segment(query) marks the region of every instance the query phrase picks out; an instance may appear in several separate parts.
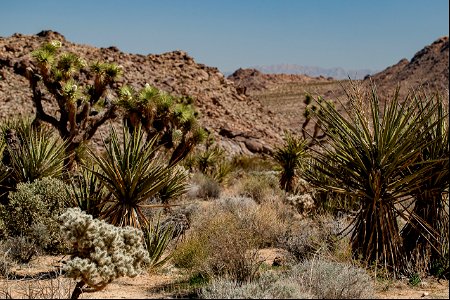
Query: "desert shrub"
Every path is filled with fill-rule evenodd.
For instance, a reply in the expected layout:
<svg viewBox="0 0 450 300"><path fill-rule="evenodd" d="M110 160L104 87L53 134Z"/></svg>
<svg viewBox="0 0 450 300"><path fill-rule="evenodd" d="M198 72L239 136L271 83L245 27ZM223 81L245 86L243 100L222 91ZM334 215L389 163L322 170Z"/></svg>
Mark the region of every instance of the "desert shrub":
<svg viewBox="0 0 450 300"><path fill-rule="evenodd" d="M15 263L10 254L10 251L8 245L4 242L6 241L0 241L0 276L7 277L8 277L9 274L11 269L14 265Z"/></svg>
<svg viewBox="0 0 450 300"><path fill-rule="evenodd" d="M289 277L295 280L301 284L302 288L314 295L314 298L323 299L365 299L374 297L374 290L372 280L365 270L351 265L337 262L331 262L323 260L313 260L307 260L296 266L292 267Z"/></svg>
<svg viewBox="0 0 450 300"><path fill-rule="evenodd" d="M139 273L143 265L149 262L148 254L143 245L143 232L130 226L124 227L116 227L103 221L98 220L83 212L78 208L69 208L60 216L61 228L62 233L66 236L71 246L71 259L67 261L64 267L65 273L67 277L79 280L75 289L72 295L72 299L77 299L83 291L83 287L87 285L95 290L103 289L108 283L119 277L124 276L134 277Z"/></svg>
<svg viewBox="0 0 450 300"><path fill-rule="evenodd" d="M259 172L271 170L273 169L275 165L274 161L271 160L264 157L259 156L255 155L236 155L232 157L232 163L233 169L238 170L246 172Z"/></svg>
<svg viewBox="0 0 450 300"><path fill-rule="evenodd" d="M16 236L12 237L8 237L4 242L4 247L10 258L14 261L22 264L30 262L33 257L39 253L41 249L39 245L37 245L36 241L29 237L21 236Z"/></svg>
<svg viewBox="0 0 450 300"><path fill-rule="evenodd" d="M225 150L220 145L216 143L213 136L209 135L205 141L205 143L197 148L193 152L188 155L183 163L184 166L192 172L199 172L219 183L224 183L227 181L230 174L233 170L233 166L231 160L227 156Z"/></svg>
<svg viewBox="0 0 450 300"><path fill-rule="evenodd" d="M27 239L33 240L37 245L48 251L54 251L64 246L61 242L61 238L57 218L68 204L70 200L69 187L62 181L55 178L45 178L36 180L32 183L18 183L16 192L10 192L9 197L9 202L5 205L0 205L0 215L4 222L5 229L7 236L16 237L22 236Z"/></svg>
<svg viewBox="0 0 450 300"><path fill-rule="evenodd" d="M289 224L285 219L280 217L276 202L272 204L258 205L253 199L246 197L224 197L213 202L203 209L196 211L192 218L191 228L186 237L178 246L173 255L175 265L184 268L189 268L194 273L200 273L209 278L224 276L240 282L251 281L257 276L259 267L262 262L256 251L262 247L277 246L286 232Z"/></svg>
<svg viewBox="0 0 450 300"><path fill-rule="evenodd" d="M280 195L281 191L278 185L277 180L273 173L262 172L260 173L250 173L242 178L237 182L236 189L236 193L238 196L249 197L256 201L258 203L262 203L267 199L276 195Z"/></svg>
<svg viewBox="0 0 450 300"><path fill-rule="evenodd" d="M293 195L287 194L285 200L288 204L292 206L297 212L303 215L307 215L312 213L315 209L315 205L313 197L309 194Z"/></svg>
<svg viewBox="0 0 450 300"><path fill-rule="evenodd" d="M289 227L292 215L285 211L286 207L283 203L281 203L282 200L276 197L268 198L264 204L257 204L252 198L244 197L225 197L218 200L215 204L215 209L229 213L230 213L236 218L236 222L243 228L247 228L257 240L257 244L260 248L264 247L277 246L286 234Z"/></svg>
<svg viewBox="0 0 450 300"><path fill-rule="evenodd" d="M251 282L242 284L226 279L217 279L201 289L200 297L204 299L313 299L312 295L301 289L297 282L285 277L270 273L264 273L257 279Z"/></svg>
<svg viewBox="0 0 450 300"><path fill-rule="evenodd" d="M211 178L201 173L195 173L191 180L191 186L187 194L191 198L210 199L214 199L219 197L221 192L221 188L218 182Z"/></svg>
<svg viewBox="0 0 450 300"><path fill-rule="evenodd" d="M179 267L190 268L192 273L201 273L208 278L218 276L224 276L240 282L251 281L256 275L261 262L255 250L259 241L248 228L242 226L236 216L229 212L213 208L206 215L204 211L198 215L189 236L179 244L173 255L175 265Z"/></svg>
<svg viewBox="0 0 450 300"><path fill-rule="evenodd" d="M312 219L310 218L306 218L299 220L293 224L281 243L283 248L289 251L299 262L310 258L316 255L332 257L334 259L343 260L347 260L351 258L351 254L348 244L348 238L339 235L346 227L346 222L342 219L335 219L326 215L322 215Z"/></svg>

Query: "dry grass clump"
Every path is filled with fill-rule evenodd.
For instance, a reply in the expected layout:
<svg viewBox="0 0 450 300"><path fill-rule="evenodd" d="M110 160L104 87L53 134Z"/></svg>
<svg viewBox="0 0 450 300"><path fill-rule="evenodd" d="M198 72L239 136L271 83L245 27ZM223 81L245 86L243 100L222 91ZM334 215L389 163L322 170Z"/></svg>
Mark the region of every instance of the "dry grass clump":
<svg viewBox="0 0 450 300"><path fill-rule="evenodd" d="M287 228L287 223L278 217L276 209L269 206L259 206L252 198L238 197L228 197L219 199L204 209L198 211L192 218L191 228L184 241L180 243L173 253L173 259L175 266L187 269L194 273L200 273L207 277L223 276L241 282L251 281L257 274L259 267L262 262L258 255L257 250L263 247L276 244L281 237L285 235Z"/></svg>
<svg viewBox="0 0 450 300"><path fill-rule="evenodd" d="M274 174L270 172L253 172L245 175L237 181L234 193L239 196L248 197L252 198L255 201L260 204L273 197L282 195L282 192L278 184L278 180Z"/></svg>
<svg viewBox="0 0 450 300"><path fill-rule="evenodd" d="M299 262L317 255L324 256L334 260L343 261L347 261L351 260L351 253L348 241L348 237L339 234L347 227L347 220L343 218L334 218L329 215L320 215L313 218L307 218L301 219L292 224L282 243L282 247L289 251Z"/></svg>
<svg viewBox="0 0 450 300"><path fill-rule="evenodd" d="M242 284L226 279L220 279L212 282L202 289L200 294L200 298L207 299L312 299L313 296L300 288L297 282L287 277L271 273L264 273L257 279L252 282Z"/></svg>
<svg viewBox="0 0 450 300"><path fill-rule="evenodd" d="M208 199L215 199L219 197L221 193L221 187L219 183L215 180L206 175L199 173L194 173L191 179L191 185L186 195L190 198L198 198L207 200Z"/></svg>
<svg viewBox="0 0 450 300"><path fill-rule="evenodd" d="M71 293L75 286L75 282L71 279L65 278L61 276L56 276L58 277L44 280L38 277L15 280L6 279L0 280L0 298L7 299L70 299Z"/></svg>
<svg viewBox="0 0 450 300"><path fill-rule="evenodd" d="M290 276L303 285L303 288L310 292L318 299L366 299L374 297L374 289L372 280L365 270L351 265L347 263L332 262L321 259L307 260L297 266L292 267Z"/></svg>
<svg viewBox="0 0 450 300"><path fill-rule="evenodd" d="M263 273L260 277L249 283L239 283L225 279L220 279L212 282L201 289L200 297L207 299L361 299L374 298L374 290L372 282L369 275L364 270L348 264L327 261L318 259L320 260L309 260L294 266L289 270L285 272L269 272Z"/></svg>

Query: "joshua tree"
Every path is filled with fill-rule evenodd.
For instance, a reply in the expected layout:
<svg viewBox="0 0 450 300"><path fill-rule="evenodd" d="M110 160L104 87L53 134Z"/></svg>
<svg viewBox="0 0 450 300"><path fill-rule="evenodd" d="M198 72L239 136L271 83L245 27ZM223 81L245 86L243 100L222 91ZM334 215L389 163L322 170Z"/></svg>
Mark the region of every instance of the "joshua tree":
<svg viewBox="0 0 450 300"><path fill-rule="evenodd" d="M137 93L133 88L126 86L120 89L120 99L117 104L125 110L125 122L129 128L130 134L140 123L147 134L147 141L158 136L156 145L161 145L171 152L169 160L169 166L172 166L186 157L192 151L194 147L205 139L206 133L197 121L198 114L195 110L193 104L193 99L190 97L184 97L178 98L147 84L146 86Z"/></svg>
<svg viewBox="0 0 450 300"><path fill-rule="evenodd" d="M44 44L38 49L32 52L33 63L31 67L19 69L28 79L33 94L32 99L36 110L33 125L36 127L43 122L50 124L57 129L61 138L67 142L66 154L67 152L66 167L70 170L75 158L75 150L84 142L90 140L98 128L108 120L115 117L116 107L112 99L116 89L114 84L122 72L121 68L115 64L96 62L88 65L84 60L74 53L60 51L62 44L59 40ZM55 114L44 111L43 99L54 101L58 109Z"/></svg>

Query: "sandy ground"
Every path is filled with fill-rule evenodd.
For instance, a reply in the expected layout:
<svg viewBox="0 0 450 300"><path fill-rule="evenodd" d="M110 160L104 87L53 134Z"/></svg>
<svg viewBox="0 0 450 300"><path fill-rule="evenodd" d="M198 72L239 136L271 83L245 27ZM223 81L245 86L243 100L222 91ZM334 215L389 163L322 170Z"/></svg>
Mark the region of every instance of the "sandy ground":
<svg viewBox="0 0 450 300"><path fill-rule="evenodd" d="M104 290L82 294L80 299L171 299L185 295L179 283L183 277L179 271L173 268L166 268L158 272L139 275L133 278L123 277L116 280L107 286ZM51 298L55 299L68 298L75 285L74 281L60 276L52 279L31 280L24 278L17 280L10 280L0 279L0 298L24 298L28 299L45 298ZM442 279L439 283L435 278L425 279L416 287L409 286L407 280L401 280L376 284L377 290L376 297L382 299L449 299L449 281ZM15 273L23 276L30 275L34 277L42 275L48 270L58 266L63 256L42 256L35 259L26 266L14 268ZM279 255L281 250L277 249L263 249L260 254L268 262L272 262L275 257Z"/></svg>

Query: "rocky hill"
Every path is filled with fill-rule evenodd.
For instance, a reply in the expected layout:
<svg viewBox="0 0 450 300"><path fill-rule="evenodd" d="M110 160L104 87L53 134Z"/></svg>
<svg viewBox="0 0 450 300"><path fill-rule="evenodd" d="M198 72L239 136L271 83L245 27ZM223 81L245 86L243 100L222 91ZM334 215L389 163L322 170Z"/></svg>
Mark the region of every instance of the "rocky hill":
<svg viewBox="0 0 450 300"><path fill-rule="evenodd" d="M319 95L330 100L334 100L338 110L348 102L343 88L349 88L350 82L320 77L310 77L303 75L269 74L265 74L255 69L239 69L227 79L235 81L236 85L250 95L256 98L266 107L272 111L284 121L283 125L295 132L300 132L302 126L305 121L303 115L305 108L305 94ZM400 85L400 102L413 89L425 88L427 92L433 93L438 92L444 98L444 103L448 103L449 94L448 90L449 84L449 54L448 37L441 37L431 44L418 51L411 60L403 59L397 64L389 67L373 76L368 76L363 80L353 81L367 87L375 82L380 100L380 105L384 104L384 100L393 95L398 85Z"/></svg>
<svg viewBox="0 0 450 300"><path fill-rule="evenodd" d="M363 79L366 75L375 73L375 71L368 69L350 70L346 70L342 68L338 67L334 68L324 68L312 66L303 66L295 64L280 64L278 65L274 65L256 66L252 67L252 68L267 74L297 74L306 75L312 77L317 77L321 76L326 77L331 77L337 80L350 78L355 80L359 79Z"/></svg>
<svg viewBox="0 0 450 300"><path fill-rule="evenodd" d="M334 79L330 77L326 78L322 76L316 77L311 77L306 75L290 74L267 74L263 73L256 69L244 69L240 68L226 78L234 82L240 92L245 93L251 93L268 89L278 84L291 83L299 83L322 82L333 81Z"/></svg>
<svg viewBox="0 0 450 300"><path fill-rule="evenodd" d="M9 37L0 37L0 118L3 119L7 116L32 114L34 110L31 99L31 91L28 85L28 81L17 72L18 66L30 63L30 52L37 48L45 41L58 40L62 42L64 50L76 53L88 61L103 61L114 62L122 66L124 73L119 84L128 84L137 88L143 87L146 83L176 95L189 95L196 99L196 105L201 114L200 120L203 126L215 135L224 148L233 153L249 153L268 152L276 144L280 142L283 122L275 115L263 107L259 101L237 91L233 82L225 78L216 68L197 63L184 51L175 51L158 55L154 54L145 55L125 53L113 46L108 48L98 48L87 45L76 44L66 40L62 34L47 30L34 35L15 34ZM99 141L99 137L95 136L93 141Z"/></svg>
<svg viewBox="0 0 450 300"><path fill-rule="evenodd" d="M382 90L392 92L399 83L403 95L413 88L416 89L421 86L433 92L438 91L444 97L448 99L449 77L449 40L448 35L440 38L416 53L410 61L405 58L401 60L395 65L391 66L380 72L375 74L369 78L366 78L365 81L373 80L379 88Z"/></svg>

